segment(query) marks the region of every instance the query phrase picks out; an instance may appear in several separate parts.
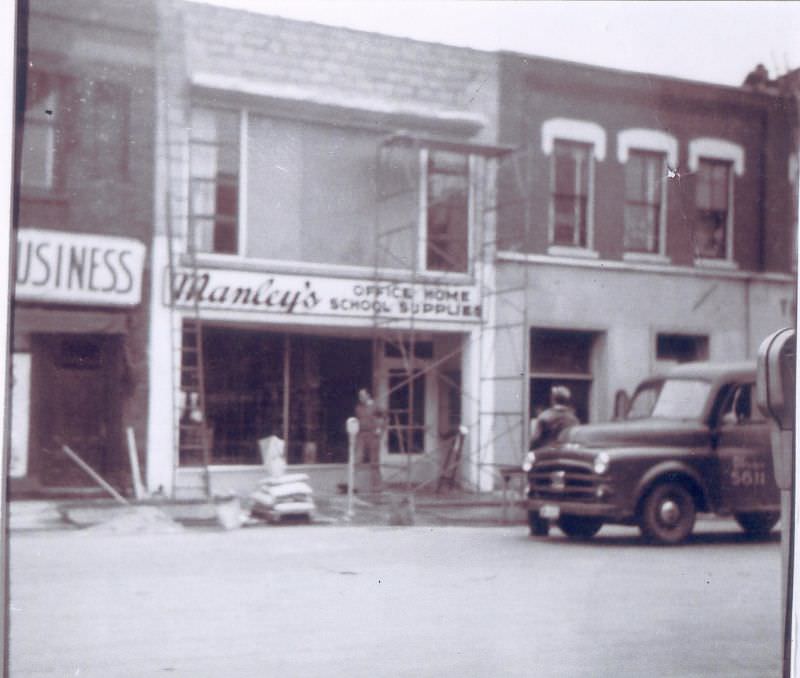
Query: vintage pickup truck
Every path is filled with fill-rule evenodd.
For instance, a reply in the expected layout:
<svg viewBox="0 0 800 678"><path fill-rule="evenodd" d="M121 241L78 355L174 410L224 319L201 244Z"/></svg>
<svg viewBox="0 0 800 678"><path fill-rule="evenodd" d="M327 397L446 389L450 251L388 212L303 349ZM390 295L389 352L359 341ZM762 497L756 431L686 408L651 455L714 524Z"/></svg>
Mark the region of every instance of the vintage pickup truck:
<svg viewBox="0 0 800 678"><path fill-rule="evenodd" d="M605 523L636 525L647 540L674 545L686 539L692 531L698 511L733 516L747 533L767 534L780 518L780 499L773 472L768 423L759 411L755 399L756 363L715 364L711 363L687 363L642 383L633 396L626 418L606 424L576 426L563 432L555 444L528 453L524 467L528 479L527 506L531 536L546 536L553 522L570 538L587 539L595 535Z"/></svg>

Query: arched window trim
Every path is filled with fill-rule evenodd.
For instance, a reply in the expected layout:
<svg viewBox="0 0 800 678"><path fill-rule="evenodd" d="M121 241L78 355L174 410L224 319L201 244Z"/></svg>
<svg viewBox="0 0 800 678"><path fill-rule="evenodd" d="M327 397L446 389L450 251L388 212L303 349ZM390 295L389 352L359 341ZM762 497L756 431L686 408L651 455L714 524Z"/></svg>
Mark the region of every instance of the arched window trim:
<svg viewBox="0 0 800 678"><path fill-rule="evenodd" d="M598 161L604 161L606 154L606 132L599 124L589 121L566 118L552 118L545 121L542 125L542 150L545 155L551 155L555 139L562 139L592 144L594 157Z"/></svg>

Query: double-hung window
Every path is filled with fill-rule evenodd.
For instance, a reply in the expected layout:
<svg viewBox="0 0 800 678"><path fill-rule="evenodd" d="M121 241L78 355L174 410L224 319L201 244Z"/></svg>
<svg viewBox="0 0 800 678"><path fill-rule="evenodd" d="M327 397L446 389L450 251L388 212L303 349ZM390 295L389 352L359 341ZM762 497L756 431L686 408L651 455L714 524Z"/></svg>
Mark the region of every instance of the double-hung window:
<svg viewBox="0 0 800 678"><path fill-rule="evenodd" d="M694 233L695 256L699 258L710 259L727 259L731 187L731 162L723 160L700 158L697 171L696 188L696 213Z"/></svg>
<svg viewBox="0 0 800 678"><path fill-rule="evenodd" d="M624 246L626 252L658 254L661 248L662 212L663 196L665 181L665 157L663 153L631 149L628 153L628 158L625 168Z"/></svg>
<svg viewBox="0 0 800 678"><path fill-rule="evenodd" d="M236 111L199 107L192 109L190 136L190 248L197 252L208 252L230 254L238 254L239 156L240 113Z"/></svg>
<svg viewBox="0 0 800 678"><path fill-rule="evenodd" d="M25 106L25 114L22 141L21 168L21 184L26 187L45 189L52 189L55 185L57 145L57 125L60 102L59 78L55 75L38 71L30 71L27 75L27 88Z"/></svg>
<svg viewBox="0 0 800 678"><path fill-rule="evenodd" d="M550 166L549 195L549 253L556 254L595 256L593 231L594 171L595 161L604 161L606 152L606 131L598 124L590 121L567 118L549 118L542 123L541 134L542 153L549 158Z"/></svg>
<svg viewBox="0 0 800 678"><path fill-rule="evenodd" d="M689 143L689 170L695 174L695 210L693 228L693 237L695 257L699 261L729 263L733 259L734 187L734 175L743 176L745 169L745 151L740 145L721 139L709 138L698 138Z"/></svg>
<svg viewBox="0 0 800 678"><path fill-rule="evenodd" d="M588 247L588 209L590 198L591 164L593 151L591 144L557 139L553 143L551 183L551 244L580 247L584 248Z"/></svg>
<svg viewBox="0 0 800 678"><path fill-rule="evenodd" d="M425 253L425 268L430 271L455 272L464 273L468 271L469 246L470 194L470 169L469 156L462 153L430 149L427 154L427 197Z"/></svg>

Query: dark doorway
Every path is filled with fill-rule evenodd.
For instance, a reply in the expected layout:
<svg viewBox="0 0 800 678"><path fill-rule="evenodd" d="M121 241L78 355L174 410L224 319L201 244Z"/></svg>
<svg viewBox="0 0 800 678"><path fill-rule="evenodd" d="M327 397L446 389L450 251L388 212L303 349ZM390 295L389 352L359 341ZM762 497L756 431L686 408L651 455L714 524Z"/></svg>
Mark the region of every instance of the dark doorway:
<svg viewBox="0 0 800 678"><path fill-rule="evenodd" d="M94 481L61 451L65 443L107 481L120 487L124 482L125 468L120 417L121 338L115 335L41 335L33 339L35 377L32 394L35 440L31 440L39 453L31 462L42 486L50 488L85 487L94 485Z"/></svg>
<svg viewBox="0 0 800 678"><path fill-rule="evenodd" d="M357 393L360 388L373 389L373 371L372 344L371 340L341 339L327 339L321 344L320 359L321 437L317 462L346 462L348 457L348 440L345 428L347 418L354 416Z"/></svg>

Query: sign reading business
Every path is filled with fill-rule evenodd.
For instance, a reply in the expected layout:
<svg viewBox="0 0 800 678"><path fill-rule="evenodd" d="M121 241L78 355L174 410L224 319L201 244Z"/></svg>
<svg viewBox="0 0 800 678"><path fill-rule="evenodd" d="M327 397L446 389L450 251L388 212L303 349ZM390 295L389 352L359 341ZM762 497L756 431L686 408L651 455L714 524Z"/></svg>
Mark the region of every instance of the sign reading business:
<svg viewBox="0 0 800 678"><path fill-rule="evenodd" d="M409 283L287 274L267 274L243 271L180 268L175 270L171 285L164 285L168 295L171 288L172 301L177 307L254 312L268 314L400 319L414 318L439 321L476 322L480 320L481 308L476 287L471 285L455 285L436 283ZM169 269L165 278L169 281Z"/></svg>
<svg viewBox="0 0 800 678"><path fill-rule="evenodd" d="M33 229L19 229L17 237L15 299L51 303L132 306L139 304L141 299L142 275L146 249L144 244L134 239Z"/></svg>

